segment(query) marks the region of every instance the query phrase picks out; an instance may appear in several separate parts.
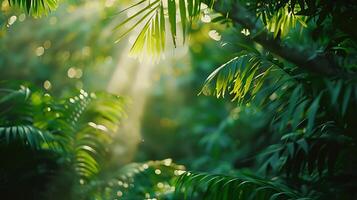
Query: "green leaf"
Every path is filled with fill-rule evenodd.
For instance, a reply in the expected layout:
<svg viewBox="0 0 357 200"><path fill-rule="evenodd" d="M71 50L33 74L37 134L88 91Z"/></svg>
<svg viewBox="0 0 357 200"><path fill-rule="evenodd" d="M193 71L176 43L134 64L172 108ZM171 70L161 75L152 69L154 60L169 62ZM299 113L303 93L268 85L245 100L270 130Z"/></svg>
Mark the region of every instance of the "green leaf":
<svg viewBox="0 0 357 200"><path fill-rule="evenodd" d="M350 84L346 89L343 97L342 108L342 115L343 117L346 113L346 112L348 105L351 95L352 91L352 87Z"/></svg>
<svg viewBox="0 0 357 200"><path fill-rule="evenodd" d="M149 0L143 0L139 1L139 2L128 7L122 10L115 14L117 14L117 15L122 13L130 9L140 5L145 2Z"/></svg>
<svg viewBox="0 0 357 200"><path fill-rule="evenodd" d="M332 105L335 105L339 96L340 90L341 92L342 85L342 81L337 81L337 83L335 84L328 80L326 80L326 85L327 85L331 95L331 101Z"/></svg>
<svg viewBox="0 0 357 200"><path fill-rule="evenodd" d="M187 40L187 36L191 30L192 22L197 19L201 12L201 0L178 0L176 5L176 0L167 0L167 13L164 12L163 0L155 0L155 1L128 18L115 27L116 29L121 28L126 24L134 20L134 25L124 31L124 33L120 35L116 42L118 42L125 36L136 28L137 26L145 21L146 25L144 25L136 40L135 46L132 47L131 54L136 55L144 52L154 56L162 53L165 48L165 15L168 16L171 37L175 48L177 45L177 31L176 16L180 14L181 25L183 37L183 44ZM119 13L140 5L145 1L141 1L119 12ZM145 14L143 13L149 13L155 15L154 17L147 14L143 17L138 17ZM156 19L157 15L159 15L159 20ZM213 0L208 3L213 4ZM159 2L159 7L155 5ZM158 23L160 27L156 27ZM161 34L157 34L159 30ZM160 49L158 45L161 45Z"/></svg>
<svg viewBox="0 0 357 200"><path fill-rule="evenodd" d="M18 7L23 10L29 14L37 17L43 15L48 14L48 13L56 8L58 3L58 0L8 0L10 4L10 6L14 6Z"/></svg>
<svg viewBox="0 0 357 200"><path fill-rule="evenodd" d="M149 4L145 7L137 12L133 15L128 18L127 18L122 22L118 25L114 27L116 28L113 29L118 29L122 27L122 26L126 24L135 18L139 16L148 10L149 10L149 13L153 11L156 11L151 7L153 6L159 2L161 0L157 0ZM138 21L141 22L146 18L142 18Z"/></svg>
<svg viewBox="0 0 357 200"><path fill-rule="evenodd" d="M163 5L161 3L160 10L160 30L161 34L160 32L161 36L161 49L164 50L165 48L166 35L165 32L166 27L165 26L165 22Z"/></svg>
<svg viewBox="0 0 357 200"><path fill-rule="evenodd" d="M176 5L175 0L167 0L168 8L168 14L170 26L171 33L172 37L172 41L173 41L175 48L176 46Z"/></svg>
<svg viewBox="0 0 357 200"><path fill-rule="evenodd" d="M294 157L295 151L294 143L291 142L287 144L288 154L289 152L290 157Z"/></svg>
<svg viewBox="0 0 357 200"><path fill-rule="evenodd" d="M293 130L296 130L300 124L301 122L304 118L305 109L307 105L308 101L309 100L305 100L298 104L298 105L295 110L292 120L292 124Z"/></svg>
<svg viewBox="0 0 357 200"><path fill-rule="evenodd" d="M143 16L132 26L129 29L119 36L119 38L115 41L118 42L129 33L133 30L146 19L150 16L149 15L156 11L157 8L159 8L159 5L155 5L155 7L147 12L144 16ZM129 22L129 20L125 20L125 21L118 25L116 28L119 28L128 22ZM144 27L148 27L151 20L153 16L152 14ZM137 12L139 13L137 13L130 17L131 19L134 18L140 14L142 13ZM144 10L146 10L152 7L150 6L143 9ZM146 33L146 30L143 32ZM152 3L155 4L157 3ZM156 2L158 2L157 0Z"/></svg>
<svg viewBox="0 0 357 200"><path fill-rule="evenodd" d="M202 199L246 199L253 198L262 199L277 198L277 196L286 199L296 199L303 196L298 194L293 190L276 182L274 182L257 177L243 174L244 173L238 173L236 177L233 177L215 174L201 173L186 172L177 179L175 193L176 196L182 192L184 193L185 197L184 199L193 199L194 197L195 191L202 191L205 193ZM189 188L194 188L194 191L190 192ZM273 195L278 194L280 195Z"/></svg>
<svg viewBox="0 0 357 200"><path fill-rule="evenodd" d="M305 139L301 139L297 141L297 144L299 144L300 148L304 151L307 156L308 154L308 147L309 149L307 141Z"/></svg>
<svg viewBox="0 0 357 200"><path fill-rule="evenodd" d="M184 43L186 39L187 29L187 20L186 5L185 0L179 0L179 7L181 20L183 36L183 41Z"/></svg>
<svg viewBox="0 0 357 200"><path fill-rule="evenodd" d="M316 97L310 106L307 113L307 121L308 119L307 128L307 133L310 134L311 134L313 129L315 120L316 120L316 114L318 110L319 107L319 103L322 93L320 93L317 98Z"/></svg>

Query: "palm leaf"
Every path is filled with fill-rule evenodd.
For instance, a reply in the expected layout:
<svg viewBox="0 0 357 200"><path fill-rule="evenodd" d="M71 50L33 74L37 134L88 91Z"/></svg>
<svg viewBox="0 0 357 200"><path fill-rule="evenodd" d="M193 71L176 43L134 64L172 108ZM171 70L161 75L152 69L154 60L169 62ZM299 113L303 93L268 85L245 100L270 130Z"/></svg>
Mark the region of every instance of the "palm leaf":
<svg viewBox="0 0 357 200"><path fill-rule="evenodd" d="M218 175L206 173L185 172L177 179L176 186L176 195L179 196L183 193L185 199L191 199L198 196L204 195L204 199L275 199L278 197L278 199L297 199L302 198L302 195L287 186L276 181L271 181L254 176L242 173L239 174L235 177L222 175Z"/></svg>
<svg viewBox="0 0 357 200"><path fill-rule="evenodd" d="M30 125L15 125L17 126L4 127L0 127L0 140L8 145L11 145L11 143L20 141L21 143L34 149L40 149L44 148L44 144L48 146L53 139L53 138L49 133L42 131L37 128Z"/></svg>
<svg viewBox="0 0 357 200"><path fill-rule="evenodd" d="M246 100L254 98L257 93L261 88L263 83L271 72L271 68L275 66L270 63L265 61L262 57L254 53L250 53L246 54L243 50L239 56L235 57L226 63L222 65L210 74L206 80L202 89L201 92L206 95L210 95L214 94L218 97L224 97L228 93L232 96L232 100L237 100L241 102L246 99Z"/></svg>
<svg viewBox="0 0 357 200"><path fill-rule="evenodd" d="M11 6L15 6L18 7L29 14L30 14L34 16L40 16L48 13L56 8L58 3L58 0L8 0Z"/></svg>
<svg viewBox="0 0 357 200"><path fill-rule="evenodd" d="M170 0L157 0L150 3L146 7L140 8L145 1L140 1L124 10L137 8L139 11L132 15L117 26L116 29L120 28L132 21L134 23L120 35L118 41L138 27L142 25L134 44L131 49L131 54L135 56L143 53L144 52L150 55L156 56L163 52L165 45L166 36L165 35L166 30L165 23L165 17L167 16L173 44L176 46L177 40L177 15L180 15L183 40L185 42L190 26L195 19L197 19L200 14L201 6L201 0L187 0L189 1L182 0L178 1Z"/></svg>

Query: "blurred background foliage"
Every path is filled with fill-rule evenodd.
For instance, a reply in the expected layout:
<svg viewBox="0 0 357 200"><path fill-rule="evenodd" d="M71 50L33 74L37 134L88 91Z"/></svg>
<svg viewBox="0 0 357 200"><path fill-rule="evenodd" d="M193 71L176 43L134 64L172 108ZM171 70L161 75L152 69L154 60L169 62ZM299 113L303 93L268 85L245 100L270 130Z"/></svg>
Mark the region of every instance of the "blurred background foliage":
<svg viewBox="0 0 357 200"><path fill-rule="evenodd" d="M45 17L35 19L19 11L15 12L9 6L8 1L2 1L1 12L2 21L1 44L1 52L0 64L2 73L0 79L5 80L10 77L13 79L30 81L38 85L46 85L47 88L51 87L51 91L57 94L61 95L75 88L78 90L83 88L87 88L93 90L104 89L108 83L108 76L116 66L118 55L121 50L121 45L113 45L115 39L111 37L112 33L111 23L113 23L111 17L117 9L118 5L113 4L117 2L95 1L88 2L82 1L69 1L63 2L55 12L50 13ZM92 81L92 77L96 77L96 81Z"/></svg>
<svg viewBox="0 0 357 200"><path fill-rule="evenodd" d="M95 1L75 0L59 1L56 9L40 17L36 10L27 13L19 7L10 7L9 1L1 0L0 5L0 66L1 74L0 105L2 109L0 116L1 156L7 163L0 171L0 191L11 199L83 199L210 199L300 199L323 199L329 197L336 199L353 199L356 195L353 191L356 187L355 158L356 148L354 131L357 91L355 75L326 79L299 67L265 48L251 39L251 30L206 7L197 13L196 20L190 27L187 46L181 46L182 36L177 36L177 48L173 50L170 32L166 33L167 43L162 62L143 60L139 62L126 56L139 31L115 44L120 35L115 27L137 11L119 12L134 2L130 1L101 0ZM337 3L330 7L323 4L315 11L306 0L306 11L295 1L283 1L282 5L269 1L239 1L256 14L276 41L283 42L284 46L312 52L311 59L323 55L334 60L343 67L344 72L357 72L355 32L346 23L352 24L355 15L342 12L346 8ZM238 80L245 84L249 78L236 75L229 81L230 69L241 70L238 63L245 63L243 69L258 68L252 75L257 82L262 79L263 87L240 96L233 86ZM138 123L139 137L129 138L126 134L135 134L123 126L133 120ZM144 85L145 92L139 90L135 96L131 91L140 83ZM129 67L128 73L117 77L117 71ZM143 100L143 110L135 110L138 100ZM337 23L344 15L353 16L344 23ZM294 4L301 14L293 16L291 11ZM119 32L133 26L134 22L123 27ZM27 167L11 169L15 165L23 165ZM106 92L129 97L124 99ZM258 60L259 65L249 64L253 60ZM220 71L215 71L220 66L228 66ZM36 183L33 188L27 188L30 183ZM171 22L166 22L167 27L173 28ZM28 136L27 131L33 132L33 138ZM240 62L241 56L250 60ZM335 14L327 16L331 8ZM206 78L214 71L213 75L211 80ZM130 140L139 140L134 146ZM168 10L166 20L171 21ZM135 150L127 154L126 148ZM21 162L13 157L24 158ZM138 119L132 116L139 112ZM343 155L338 157L333 150ZM234 197L235 192L243 196Z"/></svg>

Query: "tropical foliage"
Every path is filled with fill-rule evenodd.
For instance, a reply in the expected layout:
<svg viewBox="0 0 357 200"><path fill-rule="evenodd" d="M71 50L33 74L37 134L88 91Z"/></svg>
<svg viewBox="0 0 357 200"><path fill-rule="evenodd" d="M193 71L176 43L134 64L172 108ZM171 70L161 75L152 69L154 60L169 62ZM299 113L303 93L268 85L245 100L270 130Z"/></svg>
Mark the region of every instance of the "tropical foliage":
<svg viewBox="0 0 357 200"><path fill-rule="evenodd" d="M102 93L88 93L82 90L79 94L71 98L64 100L58 100L45 93L38 91L31 92L28 87L21 85L20 88L1 88L1 104L2 110L0 134L1 140L2 156L5 156L10 149L19 155L7 158L6 165L2 165L2 172L7 176L5 184L5 192L7 187L16 187L17 181L15 177L19 176L17 173L22 173L20 177L26 178L20 182L30 182L34 179L42 178L49 181L55 176L60 176L62 168L70 167L70 170L76 178L75 185L84 184L96 178L102 168L102 160L108 153L108 149L104 147L109 144L118 126L118 122L125 116L123 109L124 100L119 97ZM27 192L11 195L21 195L16 198L36 197L40 191L31 191L31 189L21 188ZM31 167L27 164L31 164L39 168L35 175L31 168L21 170L22 167ZM38 161L36 157L37 154L42 155ZM45 187L46 181L40 184ZM20 168L11 168L15 166Z"/></svg>
<svg viewBox="0 0 357 200"><path fill-rule="evenodd" d="M343 163L342 157L350 152L355 152L354 141L351 130L355 129L353 122L353 113L356 109L356 92L355 58L350 57L353 51L345 51L343 55L331 50L344 45L341 43L333 44L333 40L342 37L324 32L324 29L336 27L328 21L336 21L337 16L326 17L327 9L332 3L286 1L277 3L254 1L248 3L236 1L207 2L195 1L167 1L167 13L174 45L176 46L176 16L180 15L184 41L187 30L186 24L192 24L194 19L202 12L201 3L206 3L205 9L211 8L226 17L219 18L214 21L227 21L237 28L243 28L242 32L246 37L263 46L266 49L259 49L250 45L240 45L244 48L234 57L213 72L207 79L202 91L203 94L214 94L218 97L229 95L243 107L256 107L259 111L269 113L268 117L273 120L266 122L264 132L272 133L269 139L271 144L256 157L260 172L265 173L267 177L274 177L287 182L285 184L302 191L309 186L308 193L300 197L323 198L344 195L345 186L321 192L320 188L328 188L337 177L356 176L348 173L354 163ZM177 190L182 190L192 198L200 192L199 186L206 185L204 198L225 199L270 198L299 198L291 189L275 186L269 179L249 179L202 174L186 173L178 181ZM316 43L323 48L320 53L308 49L307 45L299 45L304 51L297 49L289 38L302 36L307 37L304 31L320 31L314 37L321 40L325 39L330 41ZM144 41L155 41L144 39L155 35L145 29L151 22L149 19L136 40L142 45L137 49L143 49ZM150 4L137 14L143 14L147 9L148 15L156 9L163 10L163 0L154 9ZM347 38L354 33L336 25L337 31ZM334 9L346 8L347 4L334 4ZM162 36L156 34L156 41L162 41ZM148 49L154 49L152 43L146 43ZM152 30L162 30L166 28L162 26ZM135 19L135 14L124 22ZM137 22L145 21L147 14ZM355 10L351 8L346 13L351 13ZM343 193L336 195L336 189ZM311 56L304 53L311 52ZM250 187L243 187L246 183ZM156 48L159 52L161 48Z"/></svg>

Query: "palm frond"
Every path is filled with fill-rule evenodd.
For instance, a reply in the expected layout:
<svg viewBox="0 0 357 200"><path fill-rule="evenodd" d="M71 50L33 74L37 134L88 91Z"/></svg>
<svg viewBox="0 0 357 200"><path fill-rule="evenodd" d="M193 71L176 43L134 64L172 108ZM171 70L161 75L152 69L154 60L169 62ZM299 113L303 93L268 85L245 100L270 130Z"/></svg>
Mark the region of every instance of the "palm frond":
<svg viewBox="0 0 357 200"><path fill-rule="evenodd" d="M0 122L0 136L2 144L10 145L14 142L19 142L26 146L29 146L30 148L37 149L48 148L50 143L53 139L50 133L36 126L35 126L33 118L33 110L32 105L31 92L29 88L22 85L17 89L10 89L6 88L0 89L0 107L1 111Z"/></svg>
<svg viewBox="0 0 357 200"><path fill-rule="evenodd" d="M116 26L116 30L131 22L135 22L124 33L120 34L118 41L119 41L125 36L141 25L142 27L130 51L132 55L137 55L145 51L147 54L156 56L163 52L165 48L166 36L166 22L165 18L167 17L172 40L175 47L177 43L177 20L178 22L177 16L180 17L182 32L183 42L186 42L186 36L194 20L197 19L200 14L202 0L181 0L177 1L173 0L157 0L153 1L141 1L129 7L128 9L138 8L140 10ZM140 8L144 2L148 2L148 5Z"/></svg>
<svg viewBox="0 0 357 200"><path fill-rule="evenodd" d="M273 171L277 173L285 172L287 176L299 177L305 179L307 174L311 177L329 176L335 172L335 168L340 165L337 160L342 154L346 153L344 149L353 149L353 140L346 130L346 122L342 122L325 117L331 113L347 120L356 107L354 98L352 92L356 86L354 79L336 80L329 80L325 79L317 82L322 89L315 91L310 91L311 84L291 82L288 86L281 88L282 91L274 102L279 105L267 112L273 112L273 119L271 122L271 127L276 136L280 135L281 141L276 144L269 146L262 154L263 156L257 159L263 161L259 165L263 171Z"/></svg>
<svg viewBox="0 0 357 200"><path fill-rule="evenodd" d="M17 120L15 121L23 120L21 121L27 120L25 116L21 116L21 115L26 114L30 114L29 107L31 99L30 100L31 92L28 87L22 85L17 89L1 88L0 91L0 111L2 120L0 119L1 120L3 124L10 123L10 125L13 121ZM16 118L14 117L12 116L16 116Z"/></svg>
<svg viewBox="0 0 357 200"><path fill-rule="evenodd" d="M5 143L10 146L12 142L20 142L25 145L29 146L34 149L41 149L46 148L45 146L49 147L48 146L53 139L53 138L49 133L42 131L37 128L30 125L15 125L17 126L4 127L0 127L0 141Z"/></svg>
<svg viewBox="0 0 357 200"><path fill-rule="evenodd" d="M287 5L286 6L281 8L277 11L272 14L268 11L260 7L261 11L257 13L259 14L261 18L265 25L268 30L269 31L273 33L275 38L279 35L281 36L279 37L285 37L289 32L290 31L297 27L297 24L300 24L300 28L302 27L306 28L307 26L306 22L306 18L298 15L295 15L293 10Z"/></svg>
<svg viewBox="0 0 357 200"><path fill-rule="evenodd" d="M262 88L263 84L268 78L272 71L275 65L268 61L262 56L256 52L254 53L249 53L242 51L239 56L235 57L226 63L222 65L210 74L206 80L202 89L201 93L206 95L210 95L214 94L218 97L224 97L227 93L232 96L232 100L237 100L240 102L246 101L254 98L259 90ZM277 68L274 72L277 72Z"/></svg>
<svg viewBox="0 0 357 200"><path fill-rule="evenodd" d="M15 6L18 7L29 14L35 16L39 16L44 15L53 10L57 7L58 1L59 0L8 0L11 6Z"/></svg>
<svg viewBox="0 0 357 200"><path fill-rule="evenodd" d="M207 173L186 172L177 179L176 186L176 194L180 196L180 192L183 192L184 199L204 198L205 199L269 199L302 199L303 196L296 191L277 181L268 180L242 173L235 176L216 175ZM305 196L305 200L310 198Z"/></svg>

